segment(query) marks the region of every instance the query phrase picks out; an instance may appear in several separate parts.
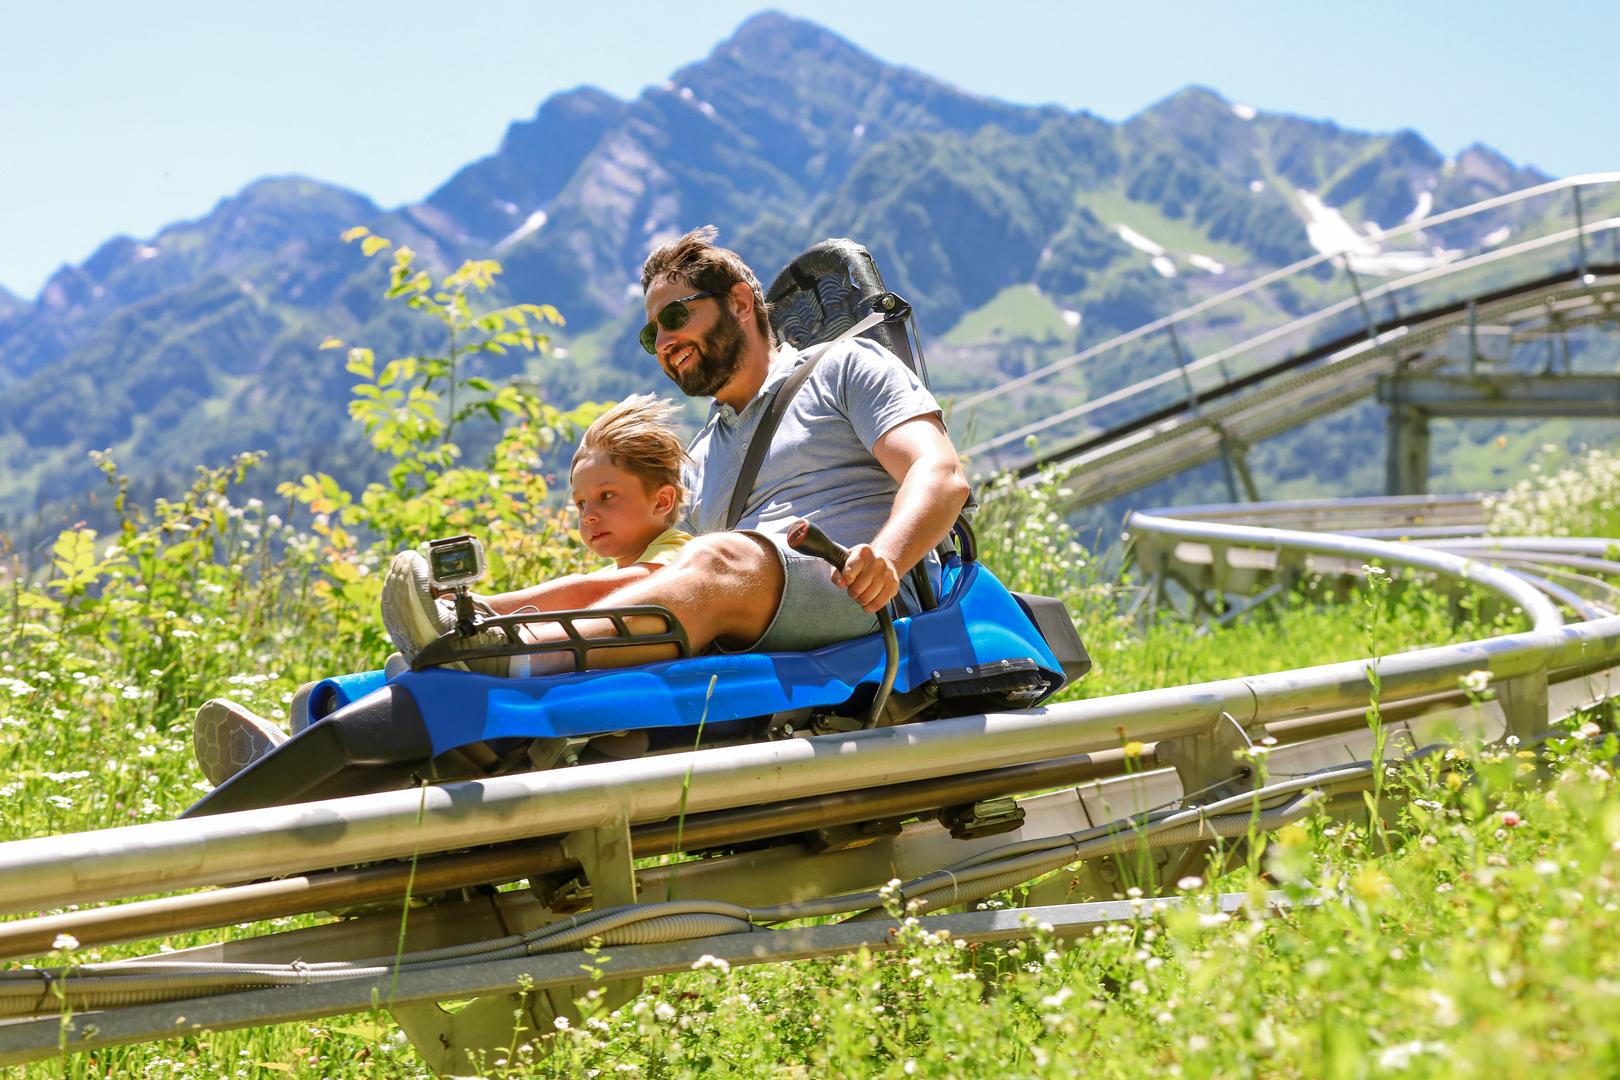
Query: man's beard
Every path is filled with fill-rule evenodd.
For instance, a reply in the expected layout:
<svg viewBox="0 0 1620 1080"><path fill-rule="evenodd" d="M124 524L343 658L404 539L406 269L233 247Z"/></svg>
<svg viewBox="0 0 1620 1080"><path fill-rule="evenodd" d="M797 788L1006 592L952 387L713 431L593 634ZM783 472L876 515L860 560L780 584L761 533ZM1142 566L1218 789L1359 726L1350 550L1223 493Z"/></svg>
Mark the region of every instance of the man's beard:
<svg viewBox="0 0 1620 1080"><path fill-rule="evenodd" d="M741 367L745 351L745 338L738 319L722 301L716 323L696 342L696 355L680 370L672 370L666 366L664 371L688 397L711 397L727 384Z"/></svg>

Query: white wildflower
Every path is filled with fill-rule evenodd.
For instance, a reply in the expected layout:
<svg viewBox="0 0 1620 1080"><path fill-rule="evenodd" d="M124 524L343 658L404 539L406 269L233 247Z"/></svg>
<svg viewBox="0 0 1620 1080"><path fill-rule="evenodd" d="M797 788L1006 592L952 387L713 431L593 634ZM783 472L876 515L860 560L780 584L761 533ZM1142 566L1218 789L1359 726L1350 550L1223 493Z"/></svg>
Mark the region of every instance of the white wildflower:
<svg viewBox="0 0 1620 1080"><path fill-rule="evenodd" d="M691 966L692 970L700 970L712 967L724 973L729 972L730 968L729 962L721 958L716 957L711 954L702 954Z"/></svg>
<svg viewBox="0 0 1620 1080"><path fill-rule="evenodd" d="M1379 1056L1379 1065L1384 1069L1397 1070L1408 1068L1414 1058L1422 1054L1439 1054L1445 1049L1444 1044L1415 1040L1410 1042L1393 1045L1383 1049Z"/></svg>

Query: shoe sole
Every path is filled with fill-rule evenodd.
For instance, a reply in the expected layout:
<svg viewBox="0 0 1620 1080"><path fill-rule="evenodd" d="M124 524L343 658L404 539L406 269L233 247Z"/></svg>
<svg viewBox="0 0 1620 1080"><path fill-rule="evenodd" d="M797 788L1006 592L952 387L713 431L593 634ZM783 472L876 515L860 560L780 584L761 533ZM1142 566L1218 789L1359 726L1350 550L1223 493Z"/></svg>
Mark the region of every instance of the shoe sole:
<svg viewBox="0 0 1620 1080"><path fill-rule="evenodd" d="M280 728L226 699L212 699L199 708L193 723L194 752L208 782L217 787L286 740L288 736Z"/></svg>
<svg viewBox="0 0 1620 1080"><path fill-rule="evenodd" d="M385 577L381 603L384 626L394 646L408 661L449 629L439 621L437 603L431 598L426 561L415 552L407 551L395 556ZM423 607L424 601L433 606L431 614Z"/></svg>
<svg viewBox="0 0 1620 1080"><path fill-rule="evenodd" d="M398 554L391 563L384 582L381 604L384 626L392 642L408 663L422 650L454 626L444 620L437 602L431 595L427 561L415 552L408 551ZM509 659L504 656L444 664L448 668L501 676L509 674ZM467 639L468 646L502 643L507 640L504 634L492 631ZM477 605L486 612L488 607Z"/></svg>

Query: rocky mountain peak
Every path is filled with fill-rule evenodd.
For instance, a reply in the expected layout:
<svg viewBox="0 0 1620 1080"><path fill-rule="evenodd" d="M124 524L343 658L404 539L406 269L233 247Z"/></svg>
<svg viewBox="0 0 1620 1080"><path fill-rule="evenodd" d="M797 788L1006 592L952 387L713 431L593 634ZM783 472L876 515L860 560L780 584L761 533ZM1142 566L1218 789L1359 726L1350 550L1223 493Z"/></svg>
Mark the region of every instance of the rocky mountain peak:
<svg viewBox="0 0 1620 1080"><path fill-rule="evenodd" d="M1518 166L1494 149L1482 143L1475 142L1460 152L1455 159L1456 172L1465 178L1495 186L1527 186L1548 181L1551 177L1532 166Z"/></svg>
<svg viewBox="0 0 1620 1080"><path fill-rule="evenodd" d="M774 10L761 12L747 18L730 37L716 46L709 60L723 59L745 70L764 72L780 71L784 65L796 66L817 62L864 68L883 67L883 63L836 34L815 23Z"/></svg>
<svg viewBox="0 0 1620 1080"><path fill-rule="evenodd" d="M597 88L584 86L550 96L540 105L532 119L511 123L496 152L461 169L427 199L428 206L441 215L453 242L495 245L537 221L586 156L623 117L628 104Z"/></svg>

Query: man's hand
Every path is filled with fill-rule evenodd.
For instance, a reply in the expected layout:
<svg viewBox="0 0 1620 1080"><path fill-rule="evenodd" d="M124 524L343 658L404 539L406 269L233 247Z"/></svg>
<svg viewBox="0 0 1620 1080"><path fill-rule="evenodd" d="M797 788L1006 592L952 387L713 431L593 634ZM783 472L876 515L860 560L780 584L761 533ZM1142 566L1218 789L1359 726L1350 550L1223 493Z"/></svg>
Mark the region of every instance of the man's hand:
<svg viewBox="0 0 1620 1080"><path fill-rule="evenodd" d="M866 611L874 614L897 596L899 589L899 573L893 561L878 553L870 544L858 544L849 548L843 570L832 570L832 581L842 587Z"/></svg>

